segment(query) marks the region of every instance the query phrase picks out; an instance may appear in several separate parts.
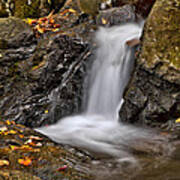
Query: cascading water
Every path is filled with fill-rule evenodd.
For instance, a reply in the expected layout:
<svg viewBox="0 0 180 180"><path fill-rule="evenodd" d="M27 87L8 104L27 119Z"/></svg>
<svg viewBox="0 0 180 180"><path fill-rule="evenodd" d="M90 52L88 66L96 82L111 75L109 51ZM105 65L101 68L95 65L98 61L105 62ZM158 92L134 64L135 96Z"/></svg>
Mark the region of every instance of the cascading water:
<svg viewBox="0 0 180 180"><path fill-rule="evenodd" d="M142 31L142 26L136 24L130 23L118 27L102 28L96 33L96 39L98 46L97 55L93 65L89 79L89 86L88 99L86 111L82 114L62 119L54 125L37 129L40 132L46 135L56 142L70 145L87 149L94 152L108 154L120 157L129 155L126 147L130 145L133 140L146 137L148 132L145 132L141 129L125 125L119 122L117 117L118 107L120 108L122 100L122 96L124 89L127 84L133 65L134 49L127 46L126 42L133 39L139 39Z"/></svg>

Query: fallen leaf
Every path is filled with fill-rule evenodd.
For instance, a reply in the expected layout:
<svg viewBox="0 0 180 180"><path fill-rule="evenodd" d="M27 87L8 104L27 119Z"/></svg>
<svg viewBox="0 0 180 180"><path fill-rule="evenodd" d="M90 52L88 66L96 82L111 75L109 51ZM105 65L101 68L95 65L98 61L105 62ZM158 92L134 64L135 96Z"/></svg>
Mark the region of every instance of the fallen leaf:
<svg viewBox="0 0 180 180"><path fill-rule="evenodd" d="M63 171L67 169L69 167L66 165L63 166L57 169L57 171Z"/></svg>
<svg viewBox="0 0 180 180"><path fill-rule="evenodd" d="M47 114L48 114L49 111L47 110L46 109L44 113Z"/></svg>
<svg viewBox="0 0 180 180"><path fill-rule="evenodd" d="M11 150L18 150L20 148L18 146L10 145Z"/></svg>
<svg viewBox="0 0 180 180"><path fill-rule="evenodd" d="M24 137L25 136L20 134L19 136L21 139L24 138Z"/></svg>
<svg viewBox="0 0 180 180"><path fill-rule="evenodd" d="M11 130L6 133L10 134L17 134L17 131L13 130Z"/></svg>
<svg viewBox="0 0 180 180"><path fill-rule="evenodd" d="M0 166L8 166L9 165L9 161L5 160L0 160Z"/></svg>
<svg viewBox="0 0 180 180"><path fill-rule="evenodd" d="M25 150L29 150L29 151L33 150L32 147L31 147L28 145L24 145L22 146L18 149Z"/></svg>
<svg viewBox="0 0 180 180"><path fill-rule="evenodd" d="M0 131L3 132L8 130L6 126L2 126L4 127L0 127Z"/></svg>
<svg viewBox="0 0 180 180"><path fill-rule="evenodd" d="M32 69L32 71L33 71L38 69L44 66L45 65L45 61L40 62L36 67L35 65Z"/></svg>
<svg viewBox="0 0 180 180"><path fill-rule="evenodd" d="M32 160L30 158L27 158L23 159L18 159L18 163L25 166L28 166L32 164Z"/></svg>
<svg viewBox="0 0 180 180"><path fill-rule="evenodd" d="M35 19L28 18L24 20L27 24L32 25L37 23L37 20Z"/></svg>
<svg viewBox="0 0 180 180"><path fill-rule="evenodd" d="M180 118L177 118L179 119L175 119L177 120L174 122L179 123L180 123Z"/></svg>
<svg viewBox="0 0 180 180"><path fill-rule="evenodd" d="M6 122L7 125L11 125L11 123L8 119Z"/></svg>
<svg viewBox="0 0 180 180"><path fill-rule="evenodd" d="M42 34L46 32L46 30L43 26L42 28L39 24L34 28L41 34Z"/></svg>
<svg viewBox="0 0 180 180"><path fill-rule="evenodd" d="M31 139L40 141L44 139L37 136L30 136L29 138Z"/></svg>
<svg viewBox="0 0 180 180"><path fill-rule="evenodd" d="M76 10L75 10L71 8L70 7L69 12L73 13L77 13Z"/></svg>
<svg viewBox="0 0 180 180"><path fill-rule="evenodd" d="M105 24L103 25L107 24L107 20L103 18L101 19L102 23L103 24Z"/></svg>

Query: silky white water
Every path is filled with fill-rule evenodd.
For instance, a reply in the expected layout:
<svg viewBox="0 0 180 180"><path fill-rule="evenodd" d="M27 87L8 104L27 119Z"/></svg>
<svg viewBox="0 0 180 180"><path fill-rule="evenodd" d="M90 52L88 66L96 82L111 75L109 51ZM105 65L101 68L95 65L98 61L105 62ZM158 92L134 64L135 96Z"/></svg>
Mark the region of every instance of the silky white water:
<svg viewBox="0 0 180 180"><path fill-rule="evenodd" d="M121 26L108 28L101 28L96 35L96 42L98 46L96 57L93 64L90 72L88 97L86 111L82 114L76 116L72 116L59 120L59 122L50 126L37 129L40 132L46 135L56 142L83 148L97 153L108 154L113 156L124 157L129 156L129 153L126 148L131 146L131 142L141 139L147 136L149 134L141 129L119 123L118 116L118 112L123 101L122 97L124 89L128 82L133 65L134 53L134 49L127 46L126 42L133 39L139 39L142 32L142 26L132 23L130 24L125 24Z"/></svg>

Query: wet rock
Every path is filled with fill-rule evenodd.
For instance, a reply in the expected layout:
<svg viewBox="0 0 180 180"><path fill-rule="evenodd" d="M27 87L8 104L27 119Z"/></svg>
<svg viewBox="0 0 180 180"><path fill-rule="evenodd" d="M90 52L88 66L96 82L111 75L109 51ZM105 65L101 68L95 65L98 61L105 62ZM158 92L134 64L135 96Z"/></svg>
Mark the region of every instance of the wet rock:
<svg viewBox="0 0 180 180"><path fill-rule="evenodd" d="M174 0L170 1L157 1L154 6L145 26L144 34L142 44L142 51L140 56L137 61L133 76L129 84L124 96L125 102L120 112L121 119L124 121L133 122L139 122L147 124L151 124L154 122L166 122L171 119L177 119L180 115L179 106L180 108L180 67L179 60L180 58L178 49L179 49L178 43L179 45L180 36L179 38L180 32L178 27L177 27L180 22L179 15L180 17L179 11L180 3Z"/></svg>
<svg viewBox="0 0 180 180"><path fill-rule="evenodd" d="M42 124L52 123L58 120L62 117L75 113L80 112L81 108L84 76L86 69L86 62L90 54L88 43L79 36L57 35L50 34L38 40L34 37L33 31L22 21L20 19L12 18L0 20L0 37L1 39L0 48L0 113L4 119L10 119L29 126L38 126Z"/></svg>
<svg viewBox="0 0 180 180"><path fill-rule="evenodd" d="M119 25L123 23L130 22L134 22L136 20L135 11L134 7L130 5L125 5L125 6L118 8L112 8L108 10L102 11L100 13L97 17L96 21L98 25L108 27L114 25Z"/></svg>
<svg viewBox="0 0 180 180"><path fill-rule="evenodd" d="M107 7L112 5L110 1L109 3L108 0L77 0L77 4L79 8L82 12L92 16L94 17L99 13L101 9L106 9Z"/></svg>
<svg viewBox="0 0 180 180"><path fill-rule="evenodd" d="M117 7L126 5L127 4L133 5L135 7L135 11L137 15L139 15L144 18L146 18L148 16L151 9L155 1L156 0L115 0L113 4L113 6Z"/></svg>
<svg viewBox="0 0 180 180"><path fill-rule="evenodd" d="M0 0L0 17L4 17L13 16L20 18L28 18L26 17L34 18L41 17L39 16L44 16L48 14L53 10L56 12L58 12L65 2L65 0L52 0L54 1L48 0L50 1L42 0L28 0L30 1L22 0L7 0L9 1L4 0Z"/></svg>
<svg viewBox="0 0 180 180"><path fill-rule="evenodd" d="M90 165L91 157L82 151L81 152L81 157L79 154L79 150L73 148L73 153L70 149L72 148L60 145L55 144L47 138L28 128L24 126L8 121L4 122L0 121L0 156L0 160L6 160L9 164L5 166L1 166L0 174L0 178L5 180L12 179L16 179L48 180L56 180L54 179L62 180L66 179L69 180L73 179L74 180L92 179L88 170ZM20 159L28 160L31 162L28 164L20 163ZM6 130L2 130L2 127L6 127ZM11 142L21 142L17 144Z"/></svg>

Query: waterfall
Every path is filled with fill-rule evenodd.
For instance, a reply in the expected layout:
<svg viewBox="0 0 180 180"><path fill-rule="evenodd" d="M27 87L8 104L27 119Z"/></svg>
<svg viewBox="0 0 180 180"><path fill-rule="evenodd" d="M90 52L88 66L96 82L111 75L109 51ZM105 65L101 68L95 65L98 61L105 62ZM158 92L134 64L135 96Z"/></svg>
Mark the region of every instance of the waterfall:
<svg viewBox="0 0 180 180"><path fill-rule="evenodd" d="M132 39L140 38L142 28L135 24L127 24L122 26L109 28L102 28L97 32L96 37L97 43L99 47L97 52L97 56L92 68L90 78L90 87L87 111L86 113L90 115L93 114L99 114L105 116L114 116L119 103L120 103L124 89L129 79L129 76L133 66L133 61L134 49L127 46L126 42Z"/></svg>
<svg viewBox="0 0 180 180"><path fill-rule="evenodd" d="M120 157L128 156L129 154L126 148L130 145L133 140L145 137L147 134L141 129L125 125L119 122L117 117L118 107L120 108L122 101L122 97L124 89L128 82L133 65L134 53L134 48L128 46L126 42L133 39L139 39L142 31L142 26L133 23L129 23L121 26L108 28L101 28L96 34L96 42L98 47L96 55L96 58L93 63L89 79L89 83L88 100L86 110L84 113L74 116L66 117L55 124L50 126L37 129L40 132L46 135L56 142L83 148L98 153L102 153Z"/></svg>

